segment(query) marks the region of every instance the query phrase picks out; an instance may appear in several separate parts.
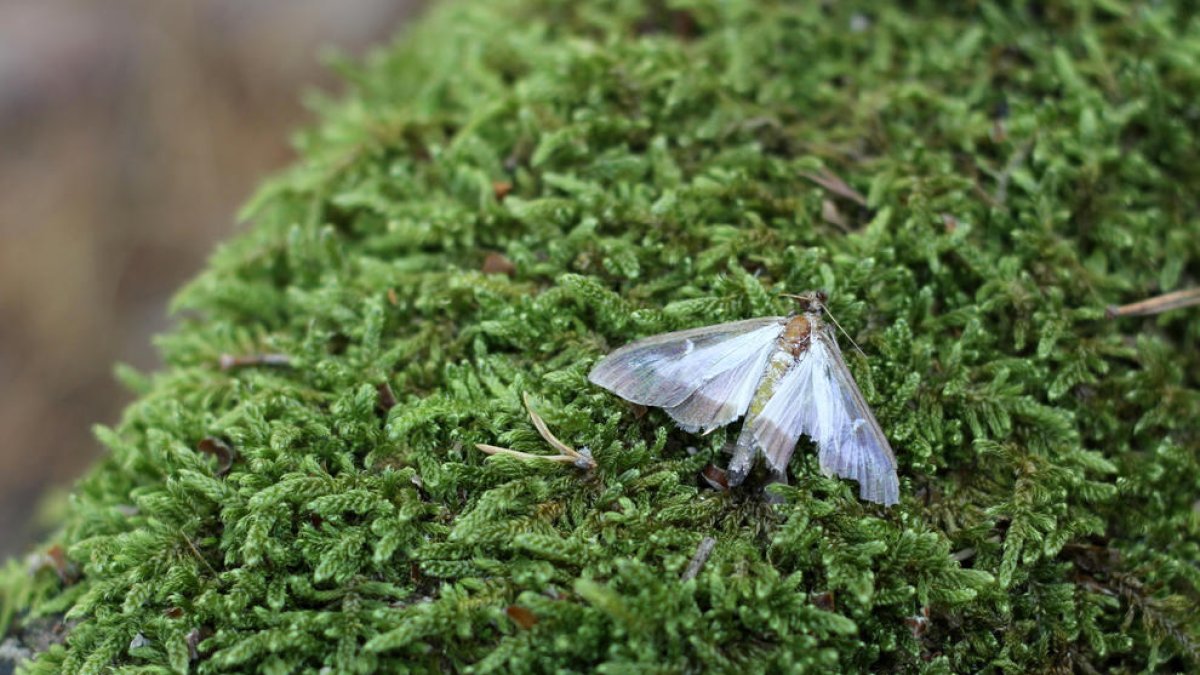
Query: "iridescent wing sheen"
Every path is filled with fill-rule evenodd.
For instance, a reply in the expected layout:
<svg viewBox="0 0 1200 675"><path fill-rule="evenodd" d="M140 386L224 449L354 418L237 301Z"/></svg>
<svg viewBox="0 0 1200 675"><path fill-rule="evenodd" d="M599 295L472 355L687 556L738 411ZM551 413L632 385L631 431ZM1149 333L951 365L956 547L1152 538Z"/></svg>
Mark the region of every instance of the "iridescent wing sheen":
<svg viewBox="0 0 1200 675"><path fill-rule="evenodd" d="M783 474L801 433L807 435L818 444L820 468L825 474L858 480L861 498L886 505L896 504L900 498L895 458L889 444L844 362L833 333L826 326L813 332L809 348L781 380L774 394L760 413L748 422L756 442L774 471Z"/></svg>
<svg viewBox="0 0 1200 675"><path fill-rule="evenodd" d="M589 375L589 380L634 403L664 408L681 426L691 431L714 428L726 424L744 413L757 383L761 379L766 362L786 323L785 317L765 317L652 336L618 349L599 362Z"/></svg>
<svg viewBox="0 0 1200 675"><path fill-rule="evenodd" d="M685 431L706 433L729 423L745 414L762 379L772 353L777 347L776 341L772 339L765 341L743 361L707 381L680 404L664 409Z"/></svg>
<svg viewBox="0 0 1200 675"><path fill-rule="evenodd" d="M797 361L777 383L771 397L763 408L745 422L754 444L763 455L771 469L778 475L784 475L800 435L818 426L818 408L814 386L813 370L824 366L817 363L826 360L820 348L815 350L810 347L799 356Z"/></svg>
<svg viewBox="0 0 1200 675"><path fill-rule="evenodd" d="M830 370L837 385L834 390L841 392L843 405L853 423L838 446L826 451L825 446L820 446L819 463L825 473L856 479L860 485L860 497L889 506L899 502L899 486L896 461L892 448L845 363L832 329L828 328L816 336L827 345L835 363ZM851 452L838 452L839 448L844 450L848 448Z"/></svg>

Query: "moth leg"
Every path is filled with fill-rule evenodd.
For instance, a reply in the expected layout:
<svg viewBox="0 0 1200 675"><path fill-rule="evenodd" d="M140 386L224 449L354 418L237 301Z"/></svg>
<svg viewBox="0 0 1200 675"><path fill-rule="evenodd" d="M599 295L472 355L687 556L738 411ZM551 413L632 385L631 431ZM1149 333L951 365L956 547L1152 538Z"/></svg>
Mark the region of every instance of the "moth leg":
<svg viewBox="0 0 1200 675"><path fill-rule="evenodd" d="M734 450L733 456L729 463L727 470L727 480L730 487L738 486L745 480L753 467L754 461L758 451L751 435L744 426L742 431L739 435Z"/></svg>

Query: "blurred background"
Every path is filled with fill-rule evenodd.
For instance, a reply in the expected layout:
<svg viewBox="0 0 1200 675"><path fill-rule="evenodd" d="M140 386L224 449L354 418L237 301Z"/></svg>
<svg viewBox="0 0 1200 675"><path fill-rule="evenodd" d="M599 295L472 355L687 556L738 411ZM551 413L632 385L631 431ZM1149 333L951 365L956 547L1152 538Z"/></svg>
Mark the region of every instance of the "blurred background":
<svg viewBox="0 0 1200 675"><path fill-rule="evenodd" d="M20 553L37 533L35 507L52 486L68 486L101 451L89 430L94 423L115 423L130 397L112 378L112 365L120 360L143 370L158 366L150 336L170 326L164 309L172 293L199 270L215 243L235 231L234 215L264 177L291 161L289 134L311 120L301 101L305 90L336 91L336 82L319 57L329 51L356 56L390 35L414 12L419 0L0 0L0 557Z"/></svg>

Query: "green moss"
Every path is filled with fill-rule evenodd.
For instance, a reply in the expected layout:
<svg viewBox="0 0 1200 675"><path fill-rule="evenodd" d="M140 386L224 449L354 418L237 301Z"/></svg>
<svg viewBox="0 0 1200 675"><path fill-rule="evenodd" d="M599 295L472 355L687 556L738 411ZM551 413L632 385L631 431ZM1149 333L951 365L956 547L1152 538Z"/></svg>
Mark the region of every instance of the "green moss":
<svg viewBox="0 0 1200 675"><path fill-rule="evenodd" d="M1184 310L1152 319L1105 320L1103 307L1194 284L1199 273L1200 19L1181 3L1054 1L940 8L941 3L589 2L510 0L445 3L399 41L346 72L350 95L320 105L323 122L300 139L301 161L263 189L248 212L253 225L216 253L208 270L178 296L182 325L159 341L168 366L156 375L126 377L139 395L116 428L98 430L110 453L77 487L61 539L82 575L73 585L10 567L2 586L20 621L61 611L76 621L65 644L42 654L33 671L97 672L110 668L351 672L413 670L665 672L720 670L1118 671L1196 668L1200 590L1200 355L1200 313ZM888 511L857 500L853 483L822 478L804 441L780 503L708 489L699 472L723 461L724 432L701 438L677 431L659 410L642 415L584 378L597 357L637 336L790 310L779 292L828 289L833 312L870 357L847 356L899 457L903 504ZM549 453L524 415L524 391L563 440L592 449L596 472L479 454L476 441ZM828 169L868 196L865 207L829 192L804 176ZM218 369L220 355L288 354L292 365ZM207 437L223 438L239 453L228 474L196 446ZM677 580L705 536L718 542L696 579ZM480 271L487 252L500 252L516 266L513 276ZM381 414L377 388L387 383L399 403Z"/></svg>

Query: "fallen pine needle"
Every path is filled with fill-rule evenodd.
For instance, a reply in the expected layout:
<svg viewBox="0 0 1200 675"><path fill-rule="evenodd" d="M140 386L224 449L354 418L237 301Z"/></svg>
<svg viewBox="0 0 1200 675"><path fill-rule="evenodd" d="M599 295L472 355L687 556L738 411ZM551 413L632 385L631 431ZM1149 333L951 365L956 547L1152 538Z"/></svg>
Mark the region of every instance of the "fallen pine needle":
<svg viewBox="0 0 1200 675"><path fill-rule="evenodd" d="M531 406L526 393L523 400L532 422L542 437L550 446L559 451L559 455L539 455L486 444L476 444L477 449L490 455L506 455L523 460L543 460L571 464L582 469L591 470L597 465L586 449L578 451L559 440L548 428L544 421Z"/></svg>
<svg viewBox="0 0 1200 675"><path fill-rule="evenodd" d="M1194 288L1165 294L1141 301L1120 306L1111 306L1107 308L1106 313L1109 319L1130 316L1142 316L1153 315L1172 310L1200 304L1200 288Z"/></svg>
<svg viewBox="0 0 1200 675"><path fill-rule="evenodd" d="M866 198L842 179L827 168L822 168L819 173L803 172L801 176L817 184L832 193L847 199L861 206L866 207L868 203Z"/></svg>

